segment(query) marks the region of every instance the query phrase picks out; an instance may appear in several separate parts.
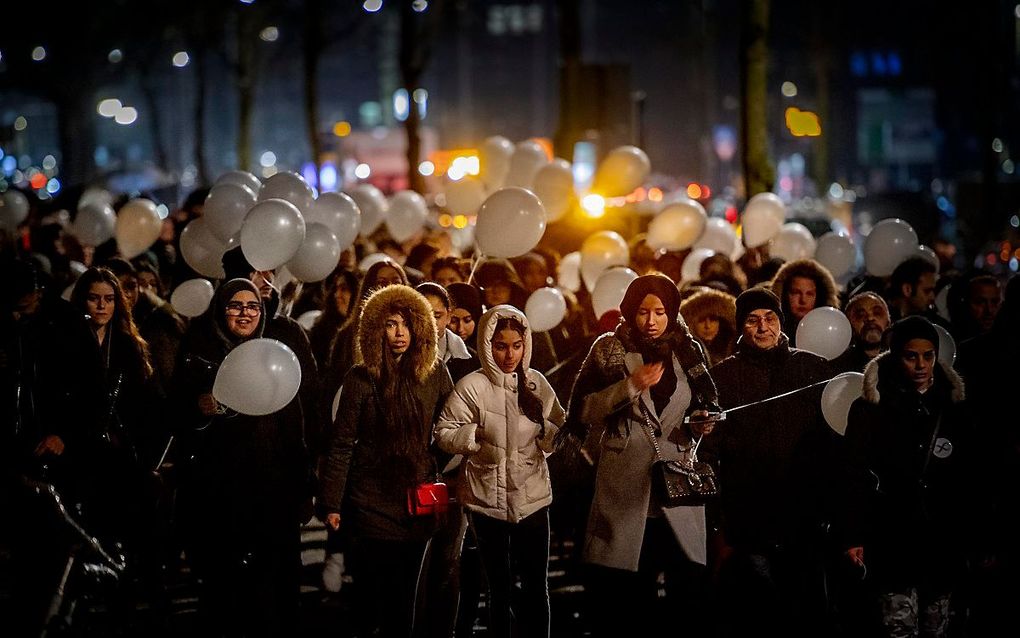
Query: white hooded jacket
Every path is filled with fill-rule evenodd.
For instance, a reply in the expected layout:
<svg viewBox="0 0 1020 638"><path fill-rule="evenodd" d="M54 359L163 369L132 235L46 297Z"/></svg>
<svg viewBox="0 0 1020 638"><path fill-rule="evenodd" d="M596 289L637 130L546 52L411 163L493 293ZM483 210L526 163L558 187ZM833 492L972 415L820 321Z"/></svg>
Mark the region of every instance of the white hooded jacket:
<svg viewBox="0 0 1020 638"><path fill-rule="evenodd" d="M566 416L551 386L541 373L529 368L532 349L532 339L526 316L510 305L499 305L486 312L478 323L478 352L481 368L461 379L448 399L435 429L435 437L440 448L449 453L466 455L458 490L458 498L466 508L493 518L515 523L551 503L552 493L545 453L552 451L554 435ZM545 435L539 440L540 426L519 411L517 391L519 381L517 373L504 373L495 363L491 345L497 322L504 318L514 318L525 328L522 364L529 387L541 399L545 421Z"/></svg>

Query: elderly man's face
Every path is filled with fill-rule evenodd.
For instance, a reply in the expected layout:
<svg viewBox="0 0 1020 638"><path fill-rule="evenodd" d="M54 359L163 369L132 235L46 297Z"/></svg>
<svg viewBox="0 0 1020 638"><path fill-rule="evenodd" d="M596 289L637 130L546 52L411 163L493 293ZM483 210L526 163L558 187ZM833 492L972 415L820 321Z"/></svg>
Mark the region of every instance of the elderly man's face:
<svg viewBox="0 0 1020 638"><path fill-rule="evenodd" d="M848 312L848 316L852 329L855 341L865 348L878 348L881 344L882 336L889 326L890 318L886 305L879 300L869 297L856 302Z"/></svg>
<svg viewBox="0 0 1020 638"><path fill-rule="evenodd" d="M778 316L774 311L766 309L758 309L751 312L747 317L742 327L743 337L757 348L763 350L768 350L778 345L781 333L781 323Z"/></svg>

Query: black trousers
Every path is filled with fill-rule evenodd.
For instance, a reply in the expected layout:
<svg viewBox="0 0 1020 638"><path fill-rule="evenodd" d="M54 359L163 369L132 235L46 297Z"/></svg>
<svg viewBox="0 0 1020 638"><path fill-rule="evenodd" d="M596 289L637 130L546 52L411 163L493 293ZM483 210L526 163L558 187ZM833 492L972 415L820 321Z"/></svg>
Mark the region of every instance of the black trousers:
<svg viewBox="0 0 1020 638"><path fill-rule="evenodd" d="M624 636L681 635L705 636L710 625L709 592L706 566L690 561L676 539L666 518L647 518L637 572L594 565L588 566L585 586L589 616L592 620L592 635L610 637ZM664 589L665 597L660 597L660 589Z"/></svg>
<svg viewBox="0 0 1020 638"><path fill-rule="evenodd" d="M550 609L548 583L549 549L549 514L547 506L516 523L501 521L473 512L470 517L477 540L490 591L490 621L489 636L507 638L511 637L511 619L517 620L517 635L530 638L550 635ZM511 606L512 589L516 578L520 578L521 590L517 605Z"/></svg>
<svg viewBox="0 0 1020 638"><path fill-rule="evenodd" d="M378 635L384 638L407 638L411 636L415 620L415 606L417 585L428 541L402 541L365 538L352 538L352 549L355 559L351 564L357 603L358 625L362 636Z"/></svg>

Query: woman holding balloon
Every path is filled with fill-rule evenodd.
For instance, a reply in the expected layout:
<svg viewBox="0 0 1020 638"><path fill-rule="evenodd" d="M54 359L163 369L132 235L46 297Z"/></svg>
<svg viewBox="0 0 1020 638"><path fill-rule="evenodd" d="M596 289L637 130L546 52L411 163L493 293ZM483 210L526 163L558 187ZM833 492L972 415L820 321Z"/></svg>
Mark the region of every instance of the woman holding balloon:
<svg viewBox="0 0 1020 638"><path fill-rule="evenodd" d="M192 323L182 343L175 383L182 437L194 461L181 506L190 505L191 556L204 581L200 604L206 626L211 632L282 635L297 624L300 577L300 524L308 518L308 457L300 427L301 415L296 379L279 379L276 386L292 386L296 393L281 409L259 416L241 414L220 404L212 393L213 384L234 396L264 394L256 382L257 365L244 365L229 375L216 375L228 355L240 346L261 338L268 317L257 287L247 279L233 279L220 286L207 313ZM294 366L291 374L299 375L300 367Z"/></svg>
<svg viewBox="0 0 1020 638"><path fill-rule="evenodd" d="M418 291L399 283L378 289L365 302L356 336L355 365L344 377L337 411L322 468L320 505L329 528L337 532L342 527L350 534L355 554L354 576L364 597L357 605L367 634L380 627L382 636L410 636L417 582L427 543L435 528L434 517L411 515L408 490L437 476L438 466L430 451L431 432L442 405L453 386L448 372L437 355L437 333L431 305Z"/></svg>

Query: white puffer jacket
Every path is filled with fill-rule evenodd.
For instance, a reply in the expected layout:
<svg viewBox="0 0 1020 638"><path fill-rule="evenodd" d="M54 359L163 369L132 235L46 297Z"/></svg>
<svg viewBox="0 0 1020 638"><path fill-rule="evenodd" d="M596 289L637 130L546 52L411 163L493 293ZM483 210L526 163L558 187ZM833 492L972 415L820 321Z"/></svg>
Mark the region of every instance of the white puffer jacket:
<svg viewBox="0 0 1020 638"><path fill-rule="evenodd" d="M435 437L440 448L450 453L466 455L457 495L466 508L490 517L515 523L551 503L552 492L545 452L551 452L555 433L564 421L565 414L550 384L540 372L529 368L532 343L531 332L524 314L512 306L499 305L486 312L480 319L478 329L478 355L482 368L461 379L448 399L435 429ZM540 426L521 413L518 404L517 388L519 382L517 373L504 373L494 362L491 343L497 322L504 318L514 318L525 327L522 365L529 388L542 400L545 423L544 437L539 438Z"/></svg>

